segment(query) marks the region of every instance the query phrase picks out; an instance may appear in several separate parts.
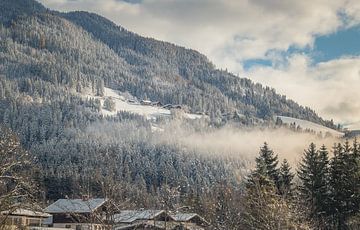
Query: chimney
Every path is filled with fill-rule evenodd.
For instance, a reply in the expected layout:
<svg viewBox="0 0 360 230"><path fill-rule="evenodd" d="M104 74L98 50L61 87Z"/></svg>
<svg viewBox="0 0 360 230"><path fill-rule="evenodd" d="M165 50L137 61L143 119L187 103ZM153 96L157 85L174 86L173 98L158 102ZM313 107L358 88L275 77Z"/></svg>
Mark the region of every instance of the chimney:
<svg viewBox="0 0 360 230"><path fill-rule="evenodd" d="M82 195L82 200L84 201L88 201L89 200L89 196L87 195Z"/></svg>

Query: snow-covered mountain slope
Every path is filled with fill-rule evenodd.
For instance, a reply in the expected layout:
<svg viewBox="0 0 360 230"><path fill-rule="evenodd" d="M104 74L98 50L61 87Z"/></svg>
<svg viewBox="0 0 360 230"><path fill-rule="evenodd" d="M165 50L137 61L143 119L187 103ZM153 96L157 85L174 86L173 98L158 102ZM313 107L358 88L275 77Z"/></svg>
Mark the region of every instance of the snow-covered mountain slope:
<svg viewBox="0 0 360 230"><path fill-rule="evenodd" d="M333 136L338 137L343 137L345 134L336 130L311 122L308 121L295 118L283 116L276 116L281 119L283 123L288 124L294 124L294 122L296 126L300 126L303 130L307 129L317 132L315 133L320 133L320 131L322 135L326 135L324 134L329 133Z"/></svg>
<svg viewBox="0 0 360 230"><path fill-rule="evenodd" d="M101 113L108 116L112 116L116 114L120 111L124 111L145 116L148 119L155 119L159 117L170 117L176 113L181 116L185 118L192 119L199 119L203 117L203 115L192 114L180 111L172 111L168 109L161 106L151 105L144 105L140 103L135 99L131 95L124 93L105 87L104 90L104 96L100 97L101 96L94 96L89 94L85 96L100 100L102 107ZM112 112L103 107L104 101L109 97L115 104L115 108Z"/></svg>

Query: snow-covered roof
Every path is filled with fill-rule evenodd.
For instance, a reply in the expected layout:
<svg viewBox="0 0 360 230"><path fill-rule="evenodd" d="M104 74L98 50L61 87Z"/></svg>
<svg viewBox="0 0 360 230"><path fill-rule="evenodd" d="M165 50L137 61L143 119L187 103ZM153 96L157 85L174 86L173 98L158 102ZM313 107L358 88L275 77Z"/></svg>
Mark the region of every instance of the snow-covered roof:
<svg viewBox="0 0 360 230"><path fill-rule="evenodd" d="M194 227L187 225L186 227L181 224L177 222L172 221L168 222L162 221L158 221L154 222L153 220L147 220L149 221L144 221L116 226L113 227L114 230L120 230L139 229L175 229L194 230L200 230L204 229L199 227L195 225Z"/></svg>
<svg viewBox="0 0 360 230"><path fill-rule="evenodd" d="M61 228L47 227L39 227L33 226L29 229L34 230L69 230L69 228Z"/></svg>
<svg viewBox="0 0 360 230"><path fill-rule="evenodd" d="M199 215L195 213L178 213L170 216L176 221L183 222L184 222L188 221L197 216Z"/></svg>
<svg viewBox="0 0 360 230"><path fill-rule="evenodd" d="M173 215L171 215L171 218L178 222L200 222L202 226L203 225L209 225L209 223L202 217L195 213L177 213ZM195 218L197 219L194 219Z"/></svg>
<svg viewBox="0 0 360 230"><path fill-rule="evenodd" d="M119 213L114 215L112 219L116 222L114 223L132 223L138 220L151 220L166 212L163 210L124 210Z"/></svg>
<svg viewBox="0 0 360 230"><path fill-rule="evenodd" d="M19 209L17 209L13 211L5 211L1 212L1 214L6 215L23 216L34 217L47 218L51 216L50 214L42 212L34 211L31 210L18 208Z"/></svg>
<svg viewBox="0 0 360 230"><path fill-rule="evenodd" d="M94 211L98 208L102 206L107 200L102 198L99 198L95 199L90 199L86 200L80 199L60 199L46 208L45 211L49 213L90 213Z"/></svg>

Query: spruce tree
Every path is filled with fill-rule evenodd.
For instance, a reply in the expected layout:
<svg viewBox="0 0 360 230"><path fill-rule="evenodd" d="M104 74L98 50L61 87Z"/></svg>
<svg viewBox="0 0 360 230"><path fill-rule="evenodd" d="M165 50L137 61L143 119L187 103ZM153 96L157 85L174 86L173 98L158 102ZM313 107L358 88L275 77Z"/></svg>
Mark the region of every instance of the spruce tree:
<svg viewBox="0 0 360 230"><path fill-rule="evenodd" d="M353 144L352 153L352 163L353 161L352 168L353 176L352 181L353 181L352 185L353 197L354 210L359 210L360 208L360 147L357 141L357 139L355 139Z"/></svg>
<svg viewBox="0 0 360 230"><path fill-rule="evenodd" d="M328 185L328 172L327 170L328 166L327 149L323 146L318 152L315 144L311 143L308 149L305 151L297 173L300 180L299 190L301 199L303 203L304 207L308 207L308 213L309 217L315 221L320 224L325 219L327 215L328 205L328 197L327 193Z"/></svg>
<svg viewBox="0 0 360 230"><path fill-rule="evenodd" d="M247 183L247 188L259 186L260 187L273 187L274 185L274 183L270 178L267 172L267 168L265 162L263 158L257 158L256 161L256 167L249 177Z"/></svg>
<svg viewBox="0 0 360 230"><path fill-rule="evenodd" d="M274 154L274 153L269 147L267 143L264 143L264 145L260 150L259 155L256 159L256 169L258 173L262 173L273 182L276 187L279 188L279 169L277 168L278 162L278 156Z"/></svg>
<svg viewBox="0 0 360 230"><path fill-rule="evenodd" d="M293 185L292 181L294 177L294 175L291 171L291 168L287 160L285 159L284 159L281 165L280 170L280 176L279 180L280 184L280 194L286 197L290 197L291 196L293 191L292 190Z"/></svg>
<svg viewBox="0 0 360 230"><path fill-rule="evenodd" d="M334 146L333 150L334 152L334 156L331 163L331 176L330 183L331 187L332 213L331 213L334 217L334 221L336 221L335 225L340 229L345 226L345 219L344 214L345 206L344 208L345 196L343 193L344 186L346 186L345 170L346 165L345 164L345 155L342 144L337 144L339 145Z"/></svg>
<svg viewBox="0 0 360 230"><path fill-rule="evenodd" d="M328 155L329 153L325 145L322 145L318 152L317 168L318 179L318 190L319 204L321 207L322 212L321 214L324 218L324 215L328 216L330 207L330 197L329 184L330 176L329 165L330 163Z"/></svg>
<svg viewBox="0 0 360 230"><path fill-rule="evenodd" d="M340 229L347 228L347 222L349 218L357 213L359 209L359 191L358 193L360 183L359 176L359 169L357 161L358 155L358 149L356 146L354 150L354 148L350 146L349 141L346 141L344 145L339 144L334 147L334 157L331 163L331 177L330 181L331 189L331 201L332 199L331 208L332 206L331 213L336 221L335 225Z"/></svg>
<svg viewBox="0 0 360 230"><path fill-rule="evenodd" d="M280 178L284 178L283 180L289 189L291 186L291 181L293 176L290 171L290 166L285 160L280 170L276 168L277 164L277 158L265 143L264 147L261 148L260 155L256 160L256 168L250 176L246 188L246 192L241 201L243 209L241 213L240 229L308 229L305 221L302 220L302 215L291 208L291 204L278 193L280 193L279 189L275 186L274 173L276 173L276 177L278 184L281 181ZM279 175L280 171L282 176Z"/></svg>
<svg viewBox="0 0 360 230"><path fill-rule="evenodd" d="M116 110L116 104L114 100L110 97L109 97L105 99L104 102L104 108L112 112Z"/></svg>

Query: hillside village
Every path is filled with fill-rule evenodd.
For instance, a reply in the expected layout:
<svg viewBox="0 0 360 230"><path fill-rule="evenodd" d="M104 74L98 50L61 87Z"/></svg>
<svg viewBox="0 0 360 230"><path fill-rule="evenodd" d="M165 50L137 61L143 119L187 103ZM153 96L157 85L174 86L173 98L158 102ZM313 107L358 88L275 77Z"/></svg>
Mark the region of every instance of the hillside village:
<svg viewBox="0 0 360 230"><path fill-rule="evenodd" d="M121 210L114 202L109 199L103 198L91 198L84 196L80 199L60 199L51 204L41 211L22 208L15 208L12 210L1 212L0 224L7 229L49 230L73 229L78 230L130 230L134 229L141 230L149 229L168 230L198 230L211 229L210 224L202 217L195 213L183 212L188 207L182 207L177 210L151 210L147 209L127 210Z"/></svg>

